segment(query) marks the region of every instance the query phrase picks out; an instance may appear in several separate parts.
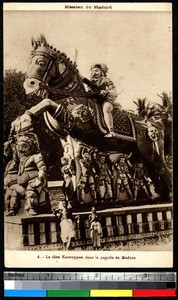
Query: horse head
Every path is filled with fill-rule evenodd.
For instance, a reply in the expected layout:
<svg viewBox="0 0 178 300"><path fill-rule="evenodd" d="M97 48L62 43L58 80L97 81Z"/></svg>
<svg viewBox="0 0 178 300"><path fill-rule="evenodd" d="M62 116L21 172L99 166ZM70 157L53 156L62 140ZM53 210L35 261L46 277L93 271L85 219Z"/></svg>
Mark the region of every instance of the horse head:
<svg viewBox="0 0 178 300"><path fill-rule="evenodd" d="M27 73L27 77L24 83L24 87L28 95L34 93L44 98L50 95L51 97L56 92L62 90L63 92L62 96L68 96L72 95L75 91L75 89L79 90L84 91L84 87L75 63L72 63L65 53L58 51L48 44L44 36L41 34L36 40L32 38L32 49L29 61Z"/></svg>

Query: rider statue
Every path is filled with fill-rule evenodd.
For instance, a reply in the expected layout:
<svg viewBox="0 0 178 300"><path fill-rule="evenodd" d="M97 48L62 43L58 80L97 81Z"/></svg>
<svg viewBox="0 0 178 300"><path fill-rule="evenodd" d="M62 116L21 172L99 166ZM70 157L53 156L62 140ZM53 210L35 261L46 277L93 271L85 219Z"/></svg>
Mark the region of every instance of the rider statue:
<svg viewBox="0 0 178 300"><path fill-rule="evenodd" d="M91 77L89 81L87 78L83 78L83 82L88 85L89 89L89 93L91 91L95 92L99 92L99 99L101 103L104 116L104 119L109 132L104 136L107 137L113 137L117 135L114 131L113 124L113 118L112 114L113 106L117 96L117 93L114 85L112 81L107 77L107 73L108 69L106 65L104 64L95 64L90 67L91 72Z"/></svg>
<svg viewBox="0 0 178 300"><path fill-rule="evenodd" d="M18 175L17 182L20 186L24 188L26 201L25 205L25 209L28 211L29 215L35 215L42 211L47 213L51 210L47 191L46 186L46 167L41 153L40 153L38 141L36 134L32 133L20 134L17 137L17 151L19 158L20 163L19 164L19 170Z"/></svg>

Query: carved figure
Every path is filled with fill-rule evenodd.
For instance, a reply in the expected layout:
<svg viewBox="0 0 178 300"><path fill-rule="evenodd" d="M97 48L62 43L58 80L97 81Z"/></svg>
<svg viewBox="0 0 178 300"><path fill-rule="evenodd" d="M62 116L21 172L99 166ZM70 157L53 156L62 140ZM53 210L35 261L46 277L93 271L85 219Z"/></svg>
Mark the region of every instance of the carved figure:
<svg viewBox="0 0 178 300"><path fill-rule="evenodd" d="M5 200L5 206L7 213L8 216L12 216L16 215L20 208L21 207L20 200L24 194L24 189L17 184L18 171L19 165L19 159L17 155L17 152L15 143L13 139L9 139L8 141L4 143L4 155L7 157L11 157L5 168L4 176L4 180Z"/></svg>
<svg viewBox="0 0 178 300"><path fill-rule="evenodd" d="M128 161L128 159L126 160L127 155L126 157L123 153L122 156L121 154L115 163L114 162L114 167L117 173L116 184L115 191L116 199L120 200L120 194L125 191L126 191L128 195L132 200L133 196L130 187L129 183L129 179L132 183L133 180L130 174L130 172L129 168L130 164L126 161Z"/></svg>
<svg viewBox="0 0 178 300"><path fill-rule="evenodd" d="M22 126L22 122L33 123L33 119L44 113L46 123L50 129L64 139L68 134L75 139L79 140L85 144L99 149L99 151L116 151L120 153L132 151L135 161L139 152L143 158L148 160L153 167L154 171L160 178L160 191L162 199L166 199L172 190L172 179L170 169L166 166L164 154L164 135L166 128L163 124L150 123L159 131L159 136L156 142L158 146L157 156L153 156L153 152L155 147L155 143L151 141L147 133L147 126L142 117L135 116L131 116L127 113L122 112L130 124L124 130L129 127L127 134L123 131L119 131L122 126L119 126L121 112L117 111L114 116L114 109L113 112L113 121L116 120L114 129L119 134L111 138L104 138L108 131L107 127L102 121L102 116L99 111L100 107L95 98L91 99L87 94L81 77L76 67L65 54L52 48L47 42L42 34L37 40L32 39L32 50L29 61L28 73L24 85L27 94L36 93L42 96L43 100L38 104L29 109L24 115L19 118L18 123ZM76 107L81 104L87 107L92 107L96 113L84 123L80 118L76 123L75 118L72 114ZM12 132L16 131L17 123L12 126ZM164 184L164 189L161 188Z"/></svg>
<svg viewBox="0 0 178 300"><path fill-rule="evenodd" d="M95 207L92 207L91 215L89 215L90 231L90 233L93 245L93 249L95 250L99 250L101 247L101 243L100 238L101 240L102 229L101 224L97 215Z"/></svg>
<svg viewBox="0 0 178 300"><path fill-rule="evenodd" d="M152 140L154 146L153 151L154 149L153 153L154 155L154 152L157 152L158 156L160 154L159 143L159 134L158 129L154 126L151 125L153 124L149 124L150 122L148 124L148 135L150 139L151 140Z"/></svg>
<svg viewBox="0 0 178 300"><path fill-rule="evenodd" d="M155 193L153 188L153 184L150 178L147 177L145 173L143 162L140 162L136 164L134 173L133 177L134 181L134 200L136 200L138 195L139 190L143 190L147 197L148 198L154 199Z"/></svg>
<svg viewBox="0 0 178 300"><path fill-rule="evenodd" d="M97 154L97 158L95 161L96 170L97 174L97 188L99 196L99 199L103 202L106 200L111 200L113 196L112 189L111 181L112 175L110 170L106 162L107 153L100 152Z"/></svg>
<svg viewBox="0 0 178 300"><path fill-rule="evenodd" d="M84 199L84 192L90 192L93 201L97 201L96 196L96 191L95 180L96 172L94 168L93 163L90 157L90 154L88 149L84 147L81 152L81 157L79 160L79 161L81 168L81 174L78 185L79 197L79 202L82 203L83 203Z"/></svg>
<svg viewBox="0 0 178 300"><path fill-rule="evenodd" d="M20 163L19 164L19 170L18 175L17 182L20 186L24 188L25 192L25 197L26 201L25 208L30 215L35 215L40 212L46 213L50 211L50 205L46 187L46 167L41 153L40 153L38 141L37 136L33 133L29 133L27 134L19 134L17 137L17 151L19 158Z"/></svg>

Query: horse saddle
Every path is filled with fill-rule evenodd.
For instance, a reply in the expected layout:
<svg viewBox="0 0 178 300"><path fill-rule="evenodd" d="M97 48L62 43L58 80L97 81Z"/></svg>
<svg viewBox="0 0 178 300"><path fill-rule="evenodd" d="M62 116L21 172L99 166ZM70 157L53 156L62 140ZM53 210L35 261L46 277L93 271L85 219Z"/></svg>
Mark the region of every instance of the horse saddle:
<svg viewBox="0 0 178 300"><path fill-rule="evenodd" d="M134 123L132 119L128 114L116 107L115 106L112 112L113 118L113 124L114 130L116 134L116 138L129 141L136 141L136 132ZM89 99L88 101L88 105L90 109L94 111L92 118L93 123L97 126L102 133L105 134L108 132L107 127L105 122L101 105L98 104L97 101Z"/></svg>

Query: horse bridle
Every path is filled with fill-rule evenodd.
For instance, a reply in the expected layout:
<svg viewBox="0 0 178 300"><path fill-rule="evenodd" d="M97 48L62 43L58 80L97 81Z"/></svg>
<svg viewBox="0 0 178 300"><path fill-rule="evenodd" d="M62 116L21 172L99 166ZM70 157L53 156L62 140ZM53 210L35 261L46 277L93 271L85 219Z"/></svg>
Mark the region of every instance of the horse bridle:
<svg viewBox="0 0 178 300"><path fill-rule="evenodd" d="M26 77L30 78L33 78L39 80L40 80L46 87L48 82L45 82L46 78L48 75L51 68L54 62L55 68L55 72L57 72L57 67L56 63L54 59L50 54L40 51L41 52L37 51L39 52L32 55L31 56L32 59L34 56L42 56L47 58L48 60L48 62L46 68L45 67L44 72L40 78L37 74L33 75L29 75Z"/></svg>
<svg viewBox="0 0 178 300"><path fill-rule="evenodd" d="M40 51L37 52L33 52L30 58L32 58L35 56L42 56L47 58L48 60L48 64L47 62L46 68L45 68L43 73L42 76L38 76L36 73L32 75L27 75L28 78L33 78L39 80L45 89L49 91L51 90L59 96L60 96L61 93L61 98L74 96L74 92L65 91L61 92L54 88L50 87L50 89L49 90L48 82L46 82L46 79L54 63L55 67L55 74L57 74L58 69L57 64L59 61L56 62L56 57L54 57L50 54L46 52ZM81 95L79 96L86 96L86 93L84 92L79 94ZM77 94L78 96L78 93Z"/></svg>

